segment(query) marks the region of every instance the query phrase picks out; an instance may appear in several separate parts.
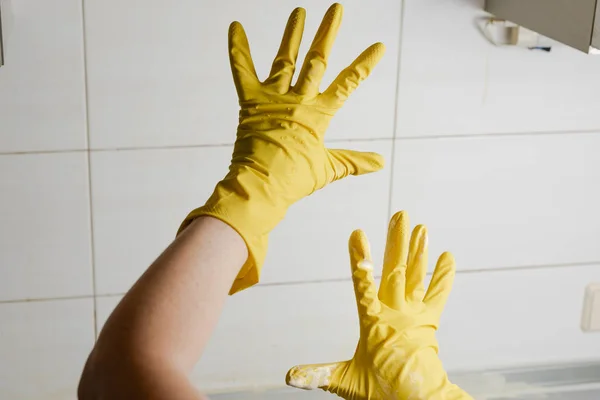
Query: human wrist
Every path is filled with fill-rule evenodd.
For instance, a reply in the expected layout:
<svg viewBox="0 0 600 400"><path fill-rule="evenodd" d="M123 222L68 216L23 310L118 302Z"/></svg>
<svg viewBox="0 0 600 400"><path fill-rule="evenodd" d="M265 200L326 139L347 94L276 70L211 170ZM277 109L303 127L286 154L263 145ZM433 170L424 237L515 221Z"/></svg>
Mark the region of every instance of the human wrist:
<svg viewBox="0 0 600 400"><path fill-rule="evenodd" d="M261 181L260 177L248 170L244 171L232 171L221 181L217 184L213 193L204 205L190 212L179 228L178 235L200 216L207 216L215 218L225 223L235 230L244 239L248 252L248 257L238 274L232 286L230 295L258 283L261 269L265 259L268 245L268 235L284 216L287 210L287 205L281 202L281 196L271 196L266 182Z"/></svg>

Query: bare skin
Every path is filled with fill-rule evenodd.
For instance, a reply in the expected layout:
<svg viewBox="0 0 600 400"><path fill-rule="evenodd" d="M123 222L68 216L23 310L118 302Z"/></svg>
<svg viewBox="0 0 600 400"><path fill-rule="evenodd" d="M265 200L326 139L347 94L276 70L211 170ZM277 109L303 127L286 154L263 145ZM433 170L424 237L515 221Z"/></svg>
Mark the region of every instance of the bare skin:
<svg viewBox="0 0 600 400"><path fill-rule="evenodd" d="M101 399L122 400L144 399L151 400L203 400L207 399L189 381L189 374L199 359L216 324L233 281L247 258L247 248L243 240L235 230L225 223L210 217L200 217L193 222L164 252L149 268L125 296L111 315L104 327L95 346L88 359L79 384L78 395L80 400L97 400Z"/></svg>
<svg viewBox="0 0 600 400"><path fill-rule="evenodd" d="M239 125L230 168L205 205L192 211L184 222L185 230L155 262L127 294L108 320L86 364L79 387L79 398L83 400L111 399L192 400L204 398L189 381L189 373L200 357L215 326L229 291L242 290L256 283L266 254L268 233L281 221L290 206L311 193L347 176L375 172L383 167L383 157L374 153L325 148L325 132L332 117L361 82L367 77L383 55L385 47L380 43L373 44L340 73L325 92L318 93L333 43L341 22L343 6L334 3L326 12L294 86L292 81L304 27L305 10L296 8L288 19L281 46L268 79L260 83L254 67L246 34L238 21L230 24L228 45L233 76L240 103ZM243 277L234 279L247 262Z"/></svg>

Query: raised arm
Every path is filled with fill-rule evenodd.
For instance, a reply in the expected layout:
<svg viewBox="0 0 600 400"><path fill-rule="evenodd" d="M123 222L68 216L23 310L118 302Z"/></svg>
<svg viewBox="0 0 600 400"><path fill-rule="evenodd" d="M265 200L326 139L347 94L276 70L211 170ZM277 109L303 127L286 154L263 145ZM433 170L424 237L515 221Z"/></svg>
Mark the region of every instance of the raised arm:
<svg viewBox="0 0 600 400"><path fill-rule="evenodd" d="M304 197L338 179L376 171L383 167L383 159L379 154L327 149L324 145L325 132L332 117L359 83L367 77L384 52L383 44L375 44L363 52L349 67L342 71L325 92L319 94L319 87L342 16L342 5L334 4L327 12L313 42L294 86L292 82L306 14L303 9L296 9L290 17L269 77L263 82L258 81L245 32L237 21L229 28L229 56L240 103L239 124L229 172L217 186L205 205L191 212L181 225L178 237L128 292L106 323L84 369L79 388L79 398L85 400L108 399L193 400L202 398L187 377L199 358L215 325L228 292L233 293L257 284L266 253L269 233L284 217L289 206Z"/></svg>

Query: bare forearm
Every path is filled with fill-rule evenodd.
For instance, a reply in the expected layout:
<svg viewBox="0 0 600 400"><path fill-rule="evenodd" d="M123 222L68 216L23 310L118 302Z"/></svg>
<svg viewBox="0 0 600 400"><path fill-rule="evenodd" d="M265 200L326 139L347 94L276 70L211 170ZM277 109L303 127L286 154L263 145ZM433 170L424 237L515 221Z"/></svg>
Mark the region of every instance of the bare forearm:
<svg viewBox="0 0 600 400"><path fill-rule="evenodd" d="M102 361L103 354L98 357L94 354L88 361L85 372L80 383L78 393L79 399L86 400L110 399L117 400L209 400L204 396L191 384L186 373L168 365L159 366L160 362L145 362L149 365L141 365L144 363L136 363L129 359L123 361L117 365L113 362Z"/></svg>
<svg viewBox="0 0 600 400"><path fill-rule="evenodd" d="M194 221L153 264L126 295L108 320L91 355L83 375L82 384L99 380L109 380L102 385L103 389L116 389L117 393L110 391L111 398L117 398L128 388L135 391L143 392L149 387L153 387L153 393L163 393L159 386L169 387L171 391L167 397L173 399L196 399L201 397L189 397L191 388L186 388L181 377L186 377L198 360L215 326L233 280L246 259L247 251L244 241L232 228L220 221L209 217L201 217ZM180 387L181 397L175 397L173 389ZM132 382L143 383L143 387L131 387ZM119 374L111 373L117 370L121 370Z"/></svg>
<svg viewBox="0 0 600 400"><path fill-rule="evenodd" d="M85 368L80 387L85 399L162 399L185 400L199 398L186 377L200 356L216 323L229 289L241 291L257 283L266 256L269 232L282 220L290 206L320 188L350 175L360 175L377 171L383 167L383 158L380 154L340 149L327 149L324 144L325 132L333 116L356 88L370 73L385 52L383 44L375 43L358 56L353 63L341 72L328 89L321 93L319 89L331 47L341 22L342 6L335 3L325 15L295 84L291 86L304 25L305 11L297 7L290 16L279 51L268 79L261 81L256 73L245 32L239 22L231 23L228 40L230 60L240 106L237 138L228 172L204 205L192 210L181 226L188 227L148 270L124 298L107 322ZM244 272L235 279L242 266Z"/></svg>

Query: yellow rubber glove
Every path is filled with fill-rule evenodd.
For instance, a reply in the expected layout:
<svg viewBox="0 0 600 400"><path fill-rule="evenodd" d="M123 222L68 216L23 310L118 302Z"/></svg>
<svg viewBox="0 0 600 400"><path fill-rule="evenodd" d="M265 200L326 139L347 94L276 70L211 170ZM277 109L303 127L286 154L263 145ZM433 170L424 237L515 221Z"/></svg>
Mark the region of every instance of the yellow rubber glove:
<svg viewBox="0 0 600 400"><path fill-rule="evenodd" d="M334 181L350 175L357 175L377 171L383 167L383 159L379 154L327 149L324 145L324 136L331 119L362 80L366 78L385 52L381 42L370 46L348 67L342 71L334 81L323 93L319 93L319 85L324 74L328 57L341 22L342 6L335 3L326 13L307 55L296 84L291 85L305 21L305 9L298 8L293 11L288 21L279 51L274 61L269 77L263 82L259 81L252 60L246 35L240 23L234 21L229 28L229 52L232 71L241 109L239 113L239 125L229 172L218 185L205 205L191 212L180 226L179 233L195 218L202 215L212 216L229 224L245 239L249 252L249 257L232 286L230 295L257 283L267 250L268 234L284 217L289 206L306 196Z"/></svg>
<svg viewBox="0 0 600 400"><path fill-rule="evenodd" d="M416 226L409 243L408 234L409 230L408 219L404 212L399 212L392 219L389 226L382 278L378 294L373 278L371 258L368 241L363 231L354 231L350 238L349 245L353 279L360 324L360 338L354 357L349 361L330 364L318 364L293 367L287 374L286 381L288 385L304 389L322 388L348 400L385 400L394 399L427 400L441 400L472 399L468 394L450 382L438 356L438 348L435 333L455 276L455 263L451 253L444 253L439 259L429 287L426 293L423 283L427 270L427 235L425 226Z"/></svg>

